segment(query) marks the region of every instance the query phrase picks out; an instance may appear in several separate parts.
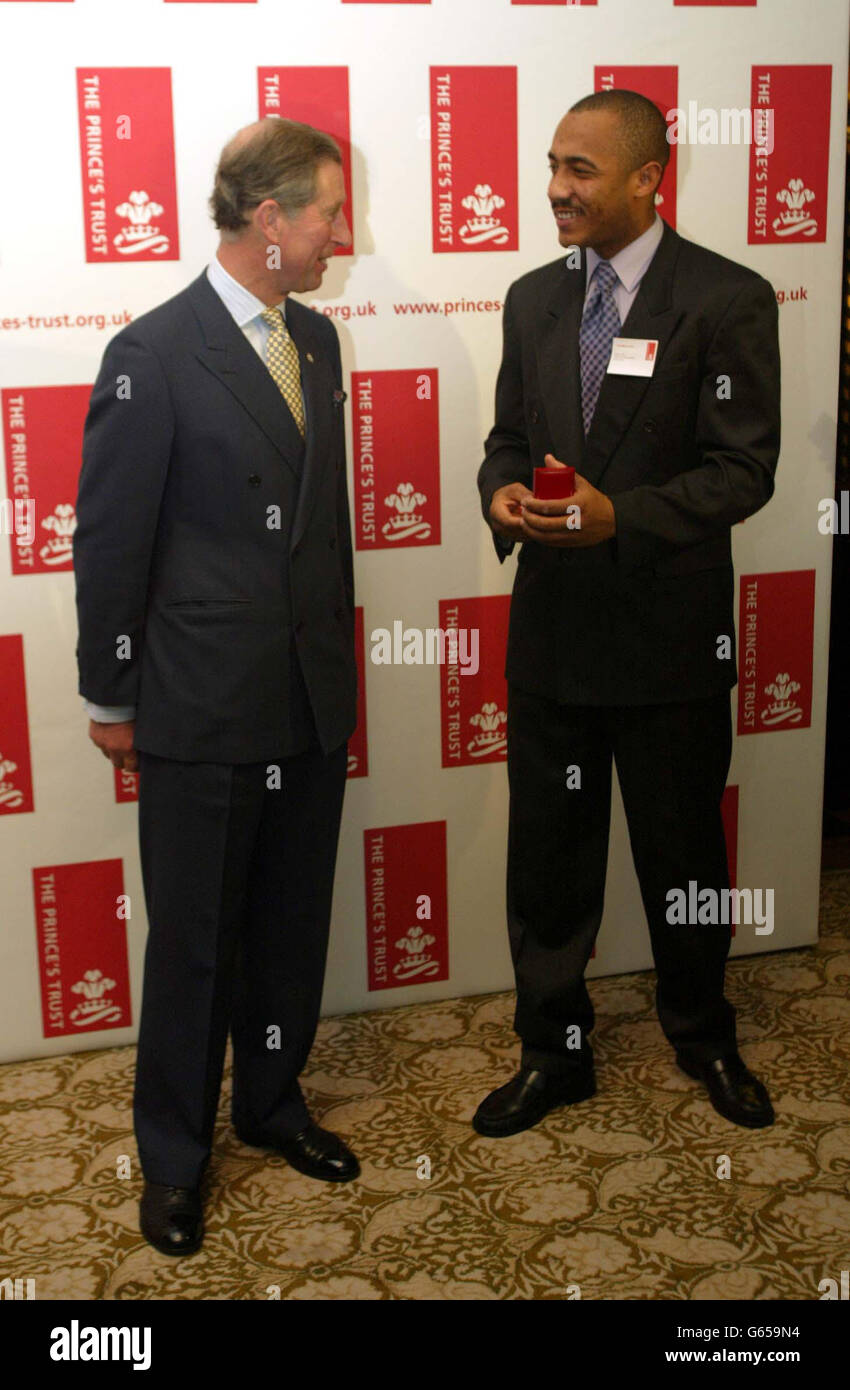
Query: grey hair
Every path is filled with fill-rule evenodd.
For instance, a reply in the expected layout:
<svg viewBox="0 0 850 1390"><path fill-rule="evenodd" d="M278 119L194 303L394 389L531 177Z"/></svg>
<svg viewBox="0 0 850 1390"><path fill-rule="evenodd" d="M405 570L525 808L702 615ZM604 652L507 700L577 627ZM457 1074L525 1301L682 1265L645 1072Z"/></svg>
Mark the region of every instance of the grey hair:
<svg viewBox="0 0 850 1390"><path fill-rule="evenodd" d="M209 207L215 226L225 233L240 233L250 222L249 212L268 198L274 199L288 215L293 215L313 201L316 195L316 177L319 166L329 159L342 164L342 155L338 144L331 136L307 124L277 117L269 117L238 132L223 148L217 167Z"/></svg>

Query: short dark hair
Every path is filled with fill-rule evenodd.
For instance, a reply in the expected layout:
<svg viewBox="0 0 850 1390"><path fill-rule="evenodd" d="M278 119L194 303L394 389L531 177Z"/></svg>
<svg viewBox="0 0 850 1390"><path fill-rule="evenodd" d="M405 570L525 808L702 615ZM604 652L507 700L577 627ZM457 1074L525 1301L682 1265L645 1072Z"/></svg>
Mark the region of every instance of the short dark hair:
<svg viewBox="0 0 850 1390"><path fill-rule="evenodd" d="M657 161L664 171L670 156L670 145L667 138L667 122L659 106L643 95L627 89L611 89L587 95L570 108L571 112L609 110L617 117L622 136L623 156L630 173L651 161Z"/></svg>
<svg viewBox="0 0 850 1390"><path fill-rule="evenodd" d="M274 198L288 215L296 213L313 201L316 195L316 178L318 167L327 160L343 163L340 148L332 137L306 124L277 117L268 117L252 126L239 131L222 150L209 203L211 214L216 227L225 232L238 233L249 223L248 213L266 199Z"/></svg>

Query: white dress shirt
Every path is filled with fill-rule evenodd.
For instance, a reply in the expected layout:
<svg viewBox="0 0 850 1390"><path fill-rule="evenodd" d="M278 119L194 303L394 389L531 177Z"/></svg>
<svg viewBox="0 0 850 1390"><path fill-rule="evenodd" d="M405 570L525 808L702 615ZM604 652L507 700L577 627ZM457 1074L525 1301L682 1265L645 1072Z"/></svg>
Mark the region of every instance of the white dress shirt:
<svg viewBox="0 0 850 1390"><path fill-rule="evenodd" d="M229 274L216 255L207 267L207 277L211 286L217 293L250 344L264 363L267 363L267 346L271 331L260 315L268 306ZM134 720L136 712L135 706L118 707L97 705L84 699L84 708L89 717L98 722L122 722ZM277 306L286 318L284 297Z"/></svg>

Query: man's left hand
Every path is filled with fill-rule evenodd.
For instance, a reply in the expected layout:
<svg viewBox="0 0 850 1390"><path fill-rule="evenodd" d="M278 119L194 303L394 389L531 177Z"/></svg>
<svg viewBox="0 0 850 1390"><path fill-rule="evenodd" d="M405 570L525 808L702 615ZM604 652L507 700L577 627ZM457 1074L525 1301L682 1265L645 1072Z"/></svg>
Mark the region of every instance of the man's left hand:
<svg viewBox="0 0 850 1390"><path fill-rule="evenodd" d="M529 495L522 499L522 535L525 540L533 540L546 545L564 547L584 547L598 544L612 538L616 531L614 507L609 497L595 488L576 471L574 494L563 499L543 500ZM566 468L549 453L544 460L546 468Z"/></svg>

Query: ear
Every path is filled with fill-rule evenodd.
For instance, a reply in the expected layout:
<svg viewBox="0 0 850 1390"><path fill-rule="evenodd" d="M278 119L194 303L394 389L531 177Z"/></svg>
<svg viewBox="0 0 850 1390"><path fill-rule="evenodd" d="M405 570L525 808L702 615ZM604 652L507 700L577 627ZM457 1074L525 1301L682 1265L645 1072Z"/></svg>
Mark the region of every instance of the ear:
<svg viewBox="0 0 850 1390"><path fill-rule="evenodd" d="M284 215L278 203L270 198L265 200L256 207L252 215L252 220L255 227L265 240L277 242L280 238Z"/></svg>
<svg viewBox="0 0 850 1390"><path fill-rule="evenodd" d="M654 195L661 181L663 169L659 161L649 161L637 171L636 195L640 197L650 197Z"/></svg>

